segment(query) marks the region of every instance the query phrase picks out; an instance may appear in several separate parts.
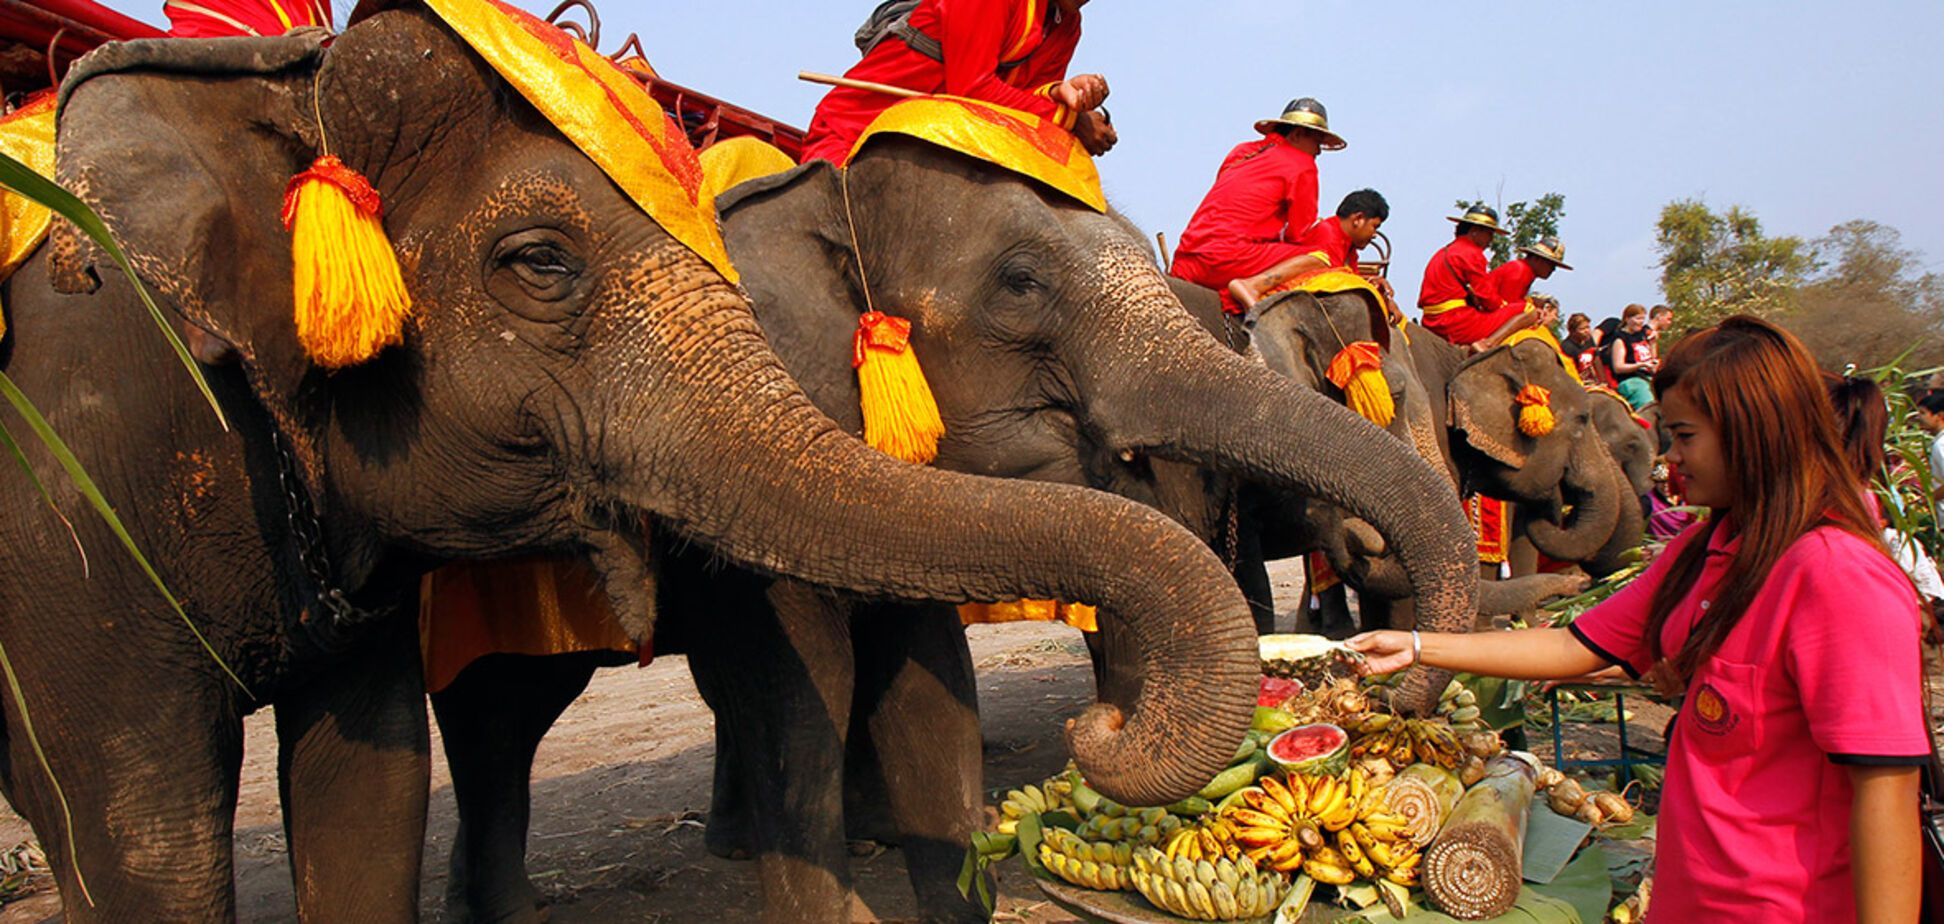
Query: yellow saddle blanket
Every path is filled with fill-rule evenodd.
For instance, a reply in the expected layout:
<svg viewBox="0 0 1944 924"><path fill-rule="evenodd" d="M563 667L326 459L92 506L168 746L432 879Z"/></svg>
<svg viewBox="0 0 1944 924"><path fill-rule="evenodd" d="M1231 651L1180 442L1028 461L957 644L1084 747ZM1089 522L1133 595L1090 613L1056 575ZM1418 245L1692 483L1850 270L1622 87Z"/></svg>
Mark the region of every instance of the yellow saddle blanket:
<svg viewBox="0 0 1944 924"><path fill-rule="evenodd" d="M33 97L24 105L0 119L0 152L23 164L41 176L52 179L55 166L55 94L48 90ZM0 191L0 281L9 277L46 239L53 218L50 209L12 191ZM7 331L4 316L0 314L0 337Z"/></svg>

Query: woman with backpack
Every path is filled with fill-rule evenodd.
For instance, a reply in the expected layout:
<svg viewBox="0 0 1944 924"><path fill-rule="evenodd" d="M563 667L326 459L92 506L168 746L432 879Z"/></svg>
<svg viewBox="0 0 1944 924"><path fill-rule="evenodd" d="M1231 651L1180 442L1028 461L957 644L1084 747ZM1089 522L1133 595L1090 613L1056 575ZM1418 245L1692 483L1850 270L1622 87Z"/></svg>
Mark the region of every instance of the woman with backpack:
<svg viewBox="0 0 1944 924"><path fill-rule="evenodd" d="M888 0L876 9L855 36L865 58L843 75L852 80L896 86L927 94L943 94L984 101L1044 117L1070 129L1090 153L1100 155L1113 147L1118 137L1099 107L1109 94L1106 80L1096 73L1069 78L1066 74L1080 36L1080 9L1088 0ZM824 159L842 165L861 134L879 114L898 101L897 97L861 88L834 87L819 104L807 133L802 161Z"/></svg>

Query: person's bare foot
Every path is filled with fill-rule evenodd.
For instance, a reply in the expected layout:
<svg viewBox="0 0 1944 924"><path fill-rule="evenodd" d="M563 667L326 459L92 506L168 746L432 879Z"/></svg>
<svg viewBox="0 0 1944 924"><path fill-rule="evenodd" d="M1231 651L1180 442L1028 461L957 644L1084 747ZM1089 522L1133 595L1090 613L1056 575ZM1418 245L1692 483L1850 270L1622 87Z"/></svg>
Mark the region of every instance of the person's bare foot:
<svg viewBox="0 0 1944 924"><path fill-rule="evenodd" d="M1259 299L1258 295L1245 279L1236 279L1229 283L1227 289L1232 298L1242 306L1245 314L1254 310Z"/></svg>

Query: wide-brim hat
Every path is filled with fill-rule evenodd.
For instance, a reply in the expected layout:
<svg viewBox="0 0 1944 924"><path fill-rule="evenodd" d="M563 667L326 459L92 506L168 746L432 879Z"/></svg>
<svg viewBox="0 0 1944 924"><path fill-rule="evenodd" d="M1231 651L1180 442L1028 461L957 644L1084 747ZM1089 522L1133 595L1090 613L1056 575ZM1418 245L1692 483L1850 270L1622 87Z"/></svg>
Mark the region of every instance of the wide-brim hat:
<svg viewBox="0 0 1944 924"><path fill-rule="evenodd" d="M1446 219L1460 225L1470 225L1486 229L1497 235L1508 235L1509 231L1500 226L1498 216L1495 210L1489 207L1480 207L1467 210L1461 217L1450 217Z"/></svg>
<svg viewBox="0 0 1944 924"><path fill-rule="evenodd" d="M1316 99L1305 97L1290 102L1279 117L1257 121L1254 127L1259 133L1268 134L1280 127L1288 126L1308 129L1323 136L1322 148L1326 150L1343 150L1348 143L1329 128L1326 108Z"/></svg>
<svg viewBox="0 0 1944 924"><path fill-rule="evenodd" d="M1519 248L1522 252L1546 260L1561 269L1570 271L1574 268L1563 260L1563 247L1556 237L1546 236L1533 243Z"/></svg>

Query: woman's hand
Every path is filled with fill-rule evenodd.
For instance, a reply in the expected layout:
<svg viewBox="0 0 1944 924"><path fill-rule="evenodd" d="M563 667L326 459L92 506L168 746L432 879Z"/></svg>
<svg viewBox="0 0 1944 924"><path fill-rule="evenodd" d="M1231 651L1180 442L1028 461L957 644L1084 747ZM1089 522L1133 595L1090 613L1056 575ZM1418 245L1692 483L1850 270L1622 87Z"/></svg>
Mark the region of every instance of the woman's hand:
<svg viewBox="0 0 1944 924"><path fill-rule="evenodd" d="M1412 666L1415 660L1412 635L1408 632L1393 630L1383 630L1360 634L1348 640L1345 644L1350 649L1365 655L1365 659L1356 665L1358 672L1363 675L1392 673Z"/></svg>
<svg viewBox="0 0 1944 924"><path fill-rule="evenodd" d="M1055 100L1075 112L1091 111L1104 103L1110 92L1106 79L1098 74L1086 74L1072 77L1063 82L1054 92Z"/></svg>

